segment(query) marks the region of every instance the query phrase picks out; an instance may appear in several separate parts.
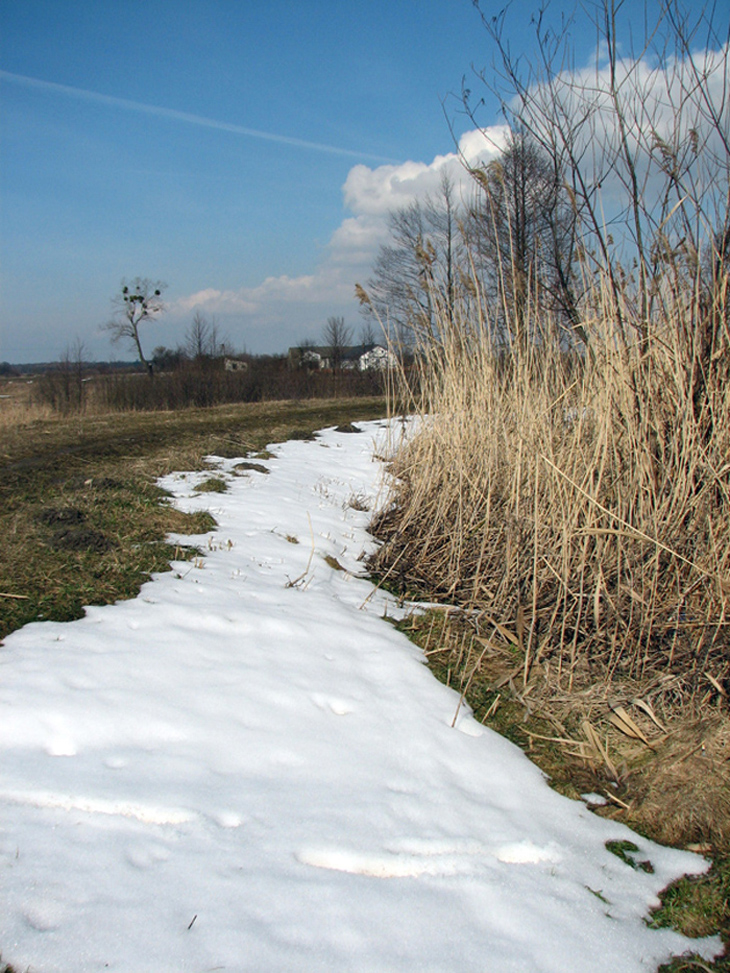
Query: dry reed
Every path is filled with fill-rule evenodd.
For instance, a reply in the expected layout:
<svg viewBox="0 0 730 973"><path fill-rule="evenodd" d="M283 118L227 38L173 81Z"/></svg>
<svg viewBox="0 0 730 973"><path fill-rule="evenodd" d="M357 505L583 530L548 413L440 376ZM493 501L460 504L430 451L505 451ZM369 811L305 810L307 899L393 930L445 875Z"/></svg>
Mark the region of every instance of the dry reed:
<svg viewBox="0 0 730 973"><path fill-rule="evenodd" d="M595 287L582 320L589 344L564 350L546 313L529 322L530 342L515 342L488 314L459 310L440 317L438 339L424 339L416 353L413 407L422 417L420 432L394 457L395 501L377 527L385 542L375 561L382 574L397 560L400 582L474 610L480 635L510 645L519 658L523 685L540 669L557 692L601 683L607 695L617 684L671 679L671 688L654 699L659 708L713 701L727 706L730 683L728 600L730 596L730 398L726 287L719 288L710 314L720 321L711 363L703 357L697 308L678 290L669 290L651 330L617 335L612 290Z"/></svg>

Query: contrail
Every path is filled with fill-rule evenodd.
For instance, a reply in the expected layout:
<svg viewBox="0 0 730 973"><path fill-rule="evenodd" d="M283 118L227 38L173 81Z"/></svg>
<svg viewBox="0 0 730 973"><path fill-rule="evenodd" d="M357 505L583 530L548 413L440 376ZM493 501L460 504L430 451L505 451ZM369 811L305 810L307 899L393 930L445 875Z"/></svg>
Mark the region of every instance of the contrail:
<svg viewBox="0 0 730 973"><path fill-rule="evenodd" d="M326 153L389 164L398 164L398 160L273 133L266 132L181 111L138 102L131 100L17 74L0 70L0 79L27 87L101 104L116 108L138 112L224 132Z"/></svg>

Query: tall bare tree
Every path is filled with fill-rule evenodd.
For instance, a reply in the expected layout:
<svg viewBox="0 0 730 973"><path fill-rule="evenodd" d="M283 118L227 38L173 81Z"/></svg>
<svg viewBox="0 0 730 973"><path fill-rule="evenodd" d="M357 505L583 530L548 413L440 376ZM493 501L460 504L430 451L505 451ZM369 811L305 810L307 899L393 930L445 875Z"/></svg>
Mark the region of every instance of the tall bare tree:
<svg viewBox="0 0 730 973"><path fill-rule="evenodd" d="M619 39L632 8L623 0L600 0L591 6L600 54L592 70L572 71L571 20L556 30L543 7L531 19L535 45L528 57L515 57L508 38L509 4L495 17L484 12L482 0L474 0L495 46L499 68L496 82L481 74L479 79L497 95L512 127L529 134L563 174L576 216L581 241L578 255L585 274L599 273L607 280L614 300L617 335L627 347L637 337L644 343L651 337L653 315L661 307L666 291L681 287L697 297L697 286L712 293L725 286L727 243L730 238L730 132L728 113L730 81L730 19L711 4L690 17L679 0L668 0L658 5L654 23L646 23L639 49L631 50ZM696 299L691 330L704 330L708 336L705 363L711 363L721 331L702 311L705 302ZM474 120L469 91L464 89L464 107ZM670 284L670 276L684 275Z"/></svg>
<svg viewBox="0 0 730 973"><path fill-rule="evenodd" d="M120 292L112 299L115 316L103 327L110 332L114 343L124 339L129 340L151 379L154 375L152 362L145 357L142 347L139 329L142 325L155 320L164 312L165 306L161 296L167 285L159 281L155 282L147 278L136 277L130 282L122 280Z"/></svg>
<svg viewBox="0 0 730 973"><path fill-rule="evenodd" d="M463 294L461 283L465 260L462 227L464 211L451 178L443 172L437 194L413 201L409 205L391 213L389 217L390 242L381 247L365 291L360 291L362 308L366 316L374 315L391 328L393 339L408 345L412 336L425 335L437 337L439 314L451 321Z"/></svg>
<svg viewBox="0 0 730 973"><path fill-rule="evenodd" d="M575 214L564 186L560 169L546 152L525 132L513 130L501 155L485 166L471 170L479 189L470 208L467 234L474 267L482 275L484 295L492 305L502 309L501 317L512 338L523 343L530 337L527 333L528 322L545 310L557 312L562 323L584 338L577 313L575 266L576 236Z"/></svg>
<svg viewBox="0 0 730 973"><path fill-rule="evenodd" d="M376 332L372 321L368 316L362 323L360 331L360 342L365 347L376 345L377 337Z"/></svg>
<svg viewBox="0 0 730 973"><path fill-rule="evenodd" d="M215 317L208 319L204 313L197 310L186 333L185 350L192 359L216 358L221 352L221 348L225 346L225 342L221 342L218 331L218 326Z"/></svg>
<svg viewBox="0 0 730 973"><path fill-rule="evenodd" d="M509 5L494 18L482 12L483 22L495 45L500 74L496 83L481 74L481 80L501 98L503 111L514 129L527 132L562 172L576 217L579 240L577 257L589 286L580 313L590 318L594 298L605 306L605 293L610 294L612 328L626 358L637 356L640 370L648 367L648 351L654 341L663 341L667 320L672 320L693 411L707 443L716 432L709 390L730 383L730 324L727 299L730 277L730 15L711 3L689 14L680 0L662 0L653 22L646 22L638 50L621 43L632 8L625 0L599 0L590 7L598 39L596 63L590 70L572 70L571 22L556 31L542 8L532 19L535 47L528 57L516 58L508 40ZM639 419L651 415L652 403L633 391L633 410ZM656 470L661 466L661 440L672 433L656 434ZM469 92L464 89L464 107L473 116Z"/></svg>
<svg viewBox="0 0 730 973"><path fill-rule="evenodd" d="M344 316L331 316L327 320L323 330L323 341L330 351L333 372L340 371L342 364L344 352L351 340L353 330L345 324Z"/></svg>

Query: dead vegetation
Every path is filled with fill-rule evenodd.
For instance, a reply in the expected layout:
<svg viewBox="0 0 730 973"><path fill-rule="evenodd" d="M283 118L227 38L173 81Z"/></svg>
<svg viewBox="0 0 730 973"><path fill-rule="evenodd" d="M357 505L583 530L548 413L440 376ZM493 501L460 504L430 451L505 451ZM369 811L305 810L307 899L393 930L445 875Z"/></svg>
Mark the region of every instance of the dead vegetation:
<svg viewBox="0 0 730 973"><path fill-rule="evenodd" d="M394 456L392 503L373 527L383 542L372 569L403 594L460 608L447 625L443 611L425 642L430 664L441 678L456 688L481 719L517 741L573 796L592 791L603 795L607 812L660 840L717 855L730 854L730 564L730 406L725 375L710 389L700 414L693 407L681 332L666 324L651 345L621 348L596 326L591 354L572 363L544 342L504 362L488 332L461 322L458 332L421 356L421 430ZM725 344L717 360L730 363Z"/></svg>
<svg viewBox="0 0 730 973"><path fill-rule="evenodd" d="M475 719L519 745L546 774L551 786L570 798L583 800L598 815L622 822L658 842L688 849L713 859L707 874L680 879L661 894L662 906L651 914L651 926L670 926L693 938L721 932L727 948L730 941L730 725L725 708L707 701L700 716L691 717L668 706L668 681L623 684L618 692L607 693L605 684L594 682L564 693L534 668L526 681L516 631L495 623L486 613L468 612L444 606L415 611L397 626L424 649L427 664L437 678L457 691L453 723L469 711ZM728 955L712 964L684 957L662 968L661 973L698 969L730 970Z"/></svg>
<svg viewBox="0 0 730 973"><path fill-rule="evenodd" d="M678 333L667 326L648 349L627 354L597 329L591 355L571 364L545 344L514 355L506 368L486 327L463 353L465 321L424 357L422 422L419 434L394 457L394 503L374 527L384 542L375 559L374 569L401 587L463 607L474 628L467 654L470 668L487 666L533 706L536 700L562 724L564 711L582 716L571 748L611 768L614 761L601 742L605 728L632 743L627 765L678 720L689 723L727 718L730 686L729 569L730 414L724 375L696 418Z"/></svg>
<svg viewBox="0 0 730 973"><path fill-rule="evenodd" d="M460 693L454 723L465 706L477 719L518 743L549 774L552 784L571 798L591 793L591 804L602 814L628 823L662 843L683 846L704 853L730 854L730 727L725 706L708 700L699 715L691 717L667 704L668 680L641 683L626 681L609 691L605 682L587 682L565 692L541 669L533 669L526 681L516 633L479 613L466 613L442 608L412 615L400 627L424 649L428 664L437 677Z"/></svg>
<svg viewBox="0 0 730 973"><path fill-rule="evenodd" d="M568 27L557 37L539 17L534 18L535 59L514 60L506 31L508 12L484 20L500 69L494 86L512 130L498 158L473 169L474 193L456 245L446 250L441 237L422 239L412 255L419 289L408 311L415 366L401 384L419 418L418 432L392 458L393 487L389 506L373 527L383 543L373 562L374 571L399 590L461 609L457 646L428 648L474 706L478 687L493 718L509 704L528 748L541 738L573 764L605 778L604 794L614 808L667 840L728 851L730 652L730 167L724 94L728 73L726 24L680 18L674 4L664 6L635 57L619 51L616 27L622 6L607 0L595 6L595 23L608 66L597 65L595 82L562 69L571 52ZM692 44L700 32L715 53L695 56Z"/></svg>

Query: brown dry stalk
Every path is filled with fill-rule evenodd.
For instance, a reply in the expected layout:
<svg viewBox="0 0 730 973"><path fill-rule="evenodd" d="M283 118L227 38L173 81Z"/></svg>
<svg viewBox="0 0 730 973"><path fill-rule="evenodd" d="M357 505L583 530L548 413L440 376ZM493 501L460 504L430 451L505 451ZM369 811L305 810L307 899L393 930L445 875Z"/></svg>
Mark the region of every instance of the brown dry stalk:
<svg viewBox="0 0 730 973"><path fill-rule="evenodd" d="M728 648L727 604L730 593L730 463L730 398L726 392L730 358L704 378L705 407L698 409L694 375L701 366L691 330L682 323L687 301L679 290L675 307L669 290L652 326L652 342L631 331L630 295L623 310L624 338L618 342L613 326L615 292L599 279L586 298L584 326L592 354L564 348L554 339L558 327L548 314L522 321L532 339L524 344L510 338L510 325L484 309L476 319L465 309L438 318L437 335L421 341L409 381L421 418L418 434L394 452L392 504L376 530L385 542L374 559L376 571L409 587L476 611L494 632L476 631L477 638L513 649L522 685L527 685L537 662L548 663L557 687L581 691L596 681L652 680L659 674L678 675L676 686L652 701L655 722L667 722L664 707L722 697Z"/></svg>

